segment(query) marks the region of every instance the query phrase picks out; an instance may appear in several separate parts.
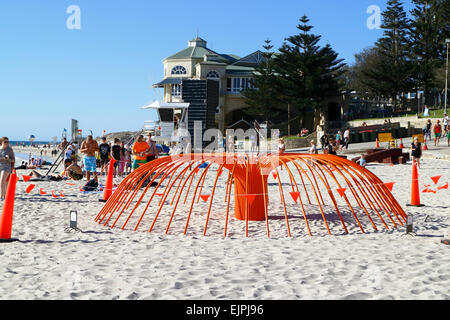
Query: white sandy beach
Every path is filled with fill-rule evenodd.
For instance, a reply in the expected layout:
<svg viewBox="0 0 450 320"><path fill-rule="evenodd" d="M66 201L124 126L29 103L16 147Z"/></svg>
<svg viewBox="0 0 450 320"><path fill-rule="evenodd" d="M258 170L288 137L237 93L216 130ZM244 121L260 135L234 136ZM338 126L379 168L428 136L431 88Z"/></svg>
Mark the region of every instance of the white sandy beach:
<svg viewBox="0 0 450 320"><path fill-rule="evenodd" d="M406 207L410 200L411 166L403 165L370 164L368 168L384 182L396 182L392 192L404 210L414 216L416 236L404 236L405 226L390 230L380 228L378 232L366 224L367 233L363 235L355 223L349 223L350 234L344 234L338 220L330 222L333 235L327 235L321 219L311 219L312 237L306 234L302 219L290 218L292 238L288 238L282 207L274 200L269 203L271 238L267 238L265 222L250 222L249 238L245 238L245 222L230 219L228 238L223 237L225 204L214 205L207 236L202 235L205 219L205 204L196 206L187 236L183 235L185 216L181 214L174 222L168 235L164 234L166 224L164 218L149 234L148 223L137 231L113 229L98 224L93 220L104 204L98 201L102 194L83 194L78 190L85 182L77 182L75 187L62 182L37 182L34 190L29 195L24 191L30 183L18 182L17 186L12 237L21 241L7 244L0 244L0 268L5 271L0 274L0 299L268 299L450 299L450 247L439 242L448 236L450 227L449 190L441 190L436 193L420 193L421 201L426 207ZM442 175L439 185L450 180L450 165L448 161L424 159L419 174L420 191L424 184L434 184L429 177ZM71 210L78 211L78 226L83 232L65 232ZM55 199L50 194L52 190L66 197ZM217 190L217 197L223 196L224 187ZM42 188L49 194L40 196L38 189ZM18 175L27 174L31 170L20 170ZM292 201L285 200L289 208L293 206ZM285 170L280 178L288 179ZM311 206L307 211L318 209Z"/></svg>

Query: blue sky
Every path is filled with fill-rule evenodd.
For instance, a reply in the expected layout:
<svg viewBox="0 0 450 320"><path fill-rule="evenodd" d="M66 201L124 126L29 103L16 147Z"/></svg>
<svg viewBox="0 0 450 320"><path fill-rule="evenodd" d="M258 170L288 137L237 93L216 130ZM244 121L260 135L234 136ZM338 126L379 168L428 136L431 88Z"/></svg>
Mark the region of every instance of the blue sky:
<svg viewBox="0 0 450 320"><path fill-rule="evenodd" d="M138 108L160 97L150 86L163 78L162 59L187 47L187 41L197 35L208 41L208 47L220 53L230 53L244 56L261 48L265 39L270 38L275 48L279 48L285 38L296 33L299 18L305 13L310 19L314 33L322 35L322 45L329 43L348 64L352 64L354 54L373 44L381 34L381 30L370 30L366 24L368 17L367 8L374 4L385 10L385 0L291 0L269 1L264 0L192 1L178 0L164 1L142 0L0 0L0 136L7 136L12 140L24 140L33 133L37 140L49 140L54 136L60 136L64 128L70 129L71 119L78 119L80 128L85 132L91 129L96 137L104 130L108 132L140 130L144 120L155 119L156 113ZM70 30L65 26L70 14L65 12L70 5L77 5L81 10L81 30ZM410 1L406 0L405 10L411 9Z"/></svg>

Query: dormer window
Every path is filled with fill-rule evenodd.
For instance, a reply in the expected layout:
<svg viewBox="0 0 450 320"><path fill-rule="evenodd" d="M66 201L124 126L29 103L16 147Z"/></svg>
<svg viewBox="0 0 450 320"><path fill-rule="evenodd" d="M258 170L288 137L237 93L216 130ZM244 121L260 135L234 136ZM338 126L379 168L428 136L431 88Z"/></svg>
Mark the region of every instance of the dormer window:
<svg viewBox="0 0 450 320"><path fill-rule="evenodd" d="M186 68L183 67L183 66L177 65L179 66L175 66L173 69L172 68L171 75L183 75L187 74Z"/></svg>
<svg viewBox="0 0 450 320"><path fill-rule="evenodd" d="M216 80L220 80L220 76L218 72L214 70L212 70L208 72L206 76L207 79Z"/></svg>

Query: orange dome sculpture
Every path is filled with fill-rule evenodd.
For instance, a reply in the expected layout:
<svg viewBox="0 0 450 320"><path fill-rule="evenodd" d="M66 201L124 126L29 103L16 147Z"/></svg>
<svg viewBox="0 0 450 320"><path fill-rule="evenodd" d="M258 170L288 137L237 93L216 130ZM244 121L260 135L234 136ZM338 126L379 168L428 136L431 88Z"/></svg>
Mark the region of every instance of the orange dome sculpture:
<svg viewBox="0 0 450 320"><path fill-rule="evenodd" d="M274 212L269 212L269 201L280 201L288 236L292 236L288 211L297 218L302 219L307 234L312 235L310 224L311 216L319 217L328 233L333 234L324 208L331 208L336 218L336 226L341 225L344 232L349 233L344 215L350 217L360 231L366 233L362 218L375 230L378 230L377 223L387 229L406 223L406 214L390 192L389 185L384 184L375 174L355 163L341 157L330 155L286 154L270 154L257 156L249 154L222 153L224 154L191 154L163 157L141 166L124 179L95 218L98 223L112 227L131 228L135 231L144 228L144 220L149 232L153 230L163 212L166 217L165 233L169 233L174 217L181 217L185 218L184 235L188 232L190 219L196 214L193 210L194 206L202 206L199 213L204 219L203 235L207 234L213 204L224 212L223 226L226 237L234 197L234 219L245 221L245 236L249 234L249 222L254 221L265 221L266 233L270 236L269 220L273 218ZM224 195L216 196L217 187L225 190ZM314 206L316 212L307 212L306 205ZM280 181L283 175L286 181Z"/></svg>

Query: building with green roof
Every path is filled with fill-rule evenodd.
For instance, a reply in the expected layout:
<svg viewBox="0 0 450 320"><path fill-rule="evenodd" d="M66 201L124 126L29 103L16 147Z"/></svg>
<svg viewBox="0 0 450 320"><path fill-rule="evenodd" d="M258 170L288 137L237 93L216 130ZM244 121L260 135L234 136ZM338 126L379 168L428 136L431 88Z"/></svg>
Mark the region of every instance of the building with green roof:
<svg viewBox="0 0 450 320"><path fill-rule="evenodd" d="M190 80L212 80L218 82L218 104L215 111L215 121L216 127L223 131L231 124L241 119L242 115L242 109L246 106L243 101L241 94L243 90L251 85L251 81L255 68L263 59L262 53L258 50L242 58L233 54L224 54L218 53L208 48L205 40L199 37L188 41L188 47L168 57L163 60L164 70L164 79L152 86L155 88L164 88L164 102L184 102L183 97L183 81Z"/></svg>

